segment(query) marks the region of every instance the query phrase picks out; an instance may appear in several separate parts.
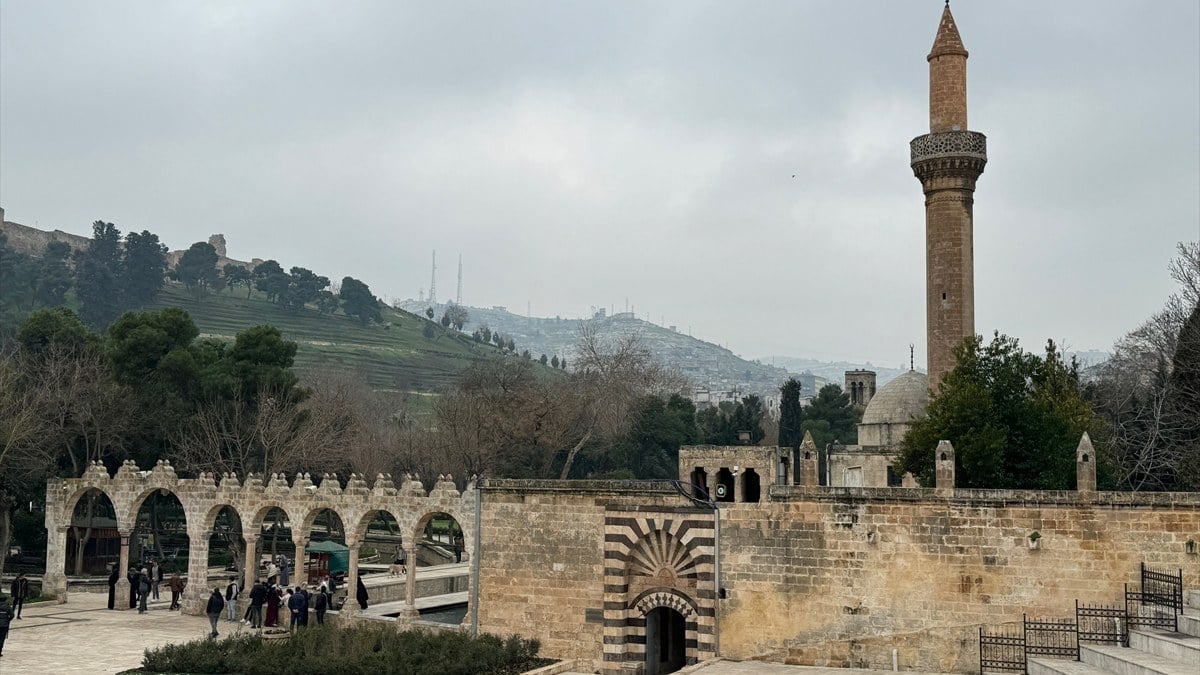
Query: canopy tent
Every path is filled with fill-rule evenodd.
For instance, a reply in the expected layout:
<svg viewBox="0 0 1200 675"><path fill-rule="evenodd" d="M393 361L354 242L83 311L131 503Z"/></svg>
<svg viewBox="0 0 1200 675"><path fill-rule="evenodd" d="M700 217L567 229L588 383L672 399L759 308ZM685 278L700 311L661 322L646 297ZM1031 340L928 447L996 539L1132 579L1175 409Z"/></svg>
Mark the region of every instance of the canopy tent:
<svg viewBox="0 0 1200 675"><path fill-rule="evenodd" d="M314 582L326 574L347 573L349 568L349 547L334 541L319 541L305 546L307 576L310 582Z"/></svg>

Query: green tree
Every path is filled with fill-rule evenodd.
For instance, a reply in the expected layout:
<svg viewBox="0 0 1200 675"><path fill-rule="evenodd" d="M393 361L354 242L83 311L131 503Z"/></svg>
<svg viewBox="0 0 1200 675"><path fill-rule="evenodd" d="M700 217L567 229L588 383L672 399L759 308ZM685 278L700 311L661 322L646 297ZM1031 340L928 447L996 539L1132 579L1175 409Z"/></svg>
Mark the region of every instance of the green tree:
<svg viewBox="0 0 1200 675"><path fill-rule="evenodd" d="M220 366L225 373L230 375L247 401L256 402L259 392L269 390L280 396L289 396L299 381L292 369L297 349L297 343L283 339L281 332L275 326L261 325L244 330L236 336L234 344L226 350Z"/></svg>
<svg viewBox="0 0 1200 675"><path fill-rule="evenodd" d="M180 257L175 270L176 277L190 289L201 290L211 289L215 286L219 278L217 267L219 257L213 245L207 242L196 242Z"/></svg>
<svg viewBox="0 0 1200 675"><path fill-rule="evenodd" d="M750 395L742 398L740 402L722 401L717 407L709 407L699 412L696 416L698 435L702 443L717 445L736 445L740 443L740 432L750 432L750 443L757 444L766 436L762 425L765 413L761 398L756 395Z"/></svg>
<svg viewBox="0 0 1200 675"><path fill-rule="evenodd" d="M38 267L37 294L37 304L43 307L55 307L64 304L66 294L72 284L72 274L68 262L71 255L71 249L65 242L53 241L48 244Z"/></svg>
<svg viewBox="0 0 1200 675"><path fill-rule="evenodd" d="M231 263L227 263L222 268L222 273L227 287L231 288L237 285L244 285L247 290L247 298L249 298L252 290L252 278L250 270L241 265Z"/></svg>
<svg viewBox="0 0 1200 675"><path fill-rule="evenodd" d="M32 264L28 256L14 250L8 243L6 234L0 230L0 326L4 333L10 333L16 329L32 302L34 294L33 277L31 268Z"/></svg>
<svg viewBox="0 0 1200 675"><path fill-rule="evenodd" d="M125 302L125 307L143 307L153 301L163 286L168 267L166 246L161 244L157 235L145 230L140 233L131 232L126 235L123 253L122 274L122 284Z"/></svg>
<svg viewBox="0 0 1200 675"><path fill-rule="evenodd" d="M546 355L542 354L539 359L539 362L544 366L548 364L548 359Z"/></svg>
<svg viewBox="0 0 1200 675"><path fill-rule="evenodd" d="M343 278L340 290L340 297L343 305L343 309L348 316L356 317L364 324L371 322L382 323L382 316L378 300L364 282L348 276Z"/></svg>
<svg viewBox="0 0 1200 675"><path fill-rule="evenodd" d="M431 320L433 319L435 313L433 308L432 307L428 307L425 312L426 317Z"/></svg>
<svg viewBox="0 0 1200 675"><path fill-rule="evenodd" d="M803 419L800 432L801 440L805 431L812 434L814 441L819 448L823 448L830 443L853 444L857 442L857 425L860 420L860 412L851 404L849 395L843 392L838 384L827 384L819 390L818 394L811 402L809 407L803 411Z"/></svg>
<svg viewBox="0 0 1200 675"><path fill-rule="evenodd" d="M559 369L559 359L557 355L554 355L551 360L551 367L555 369Z"/></svg>
<svg viewBox="0 0 1200 675"><path fill-rule="evenodd" d="M955 447L957 486L972 488L1029 489L1070 489L1075 479L1075 450L1082 434L1092 428L1095 418L1092 408L1081 396L1077 363L1065 363L1054 342L1048 341L1044 358L1022 351L1016 339L996 333L988 345L978 336L969 337L955 350L956 367L945 377L929 404L926 417L913 423L902 445L897 468L913 473L925 486L933 483L934 450L939 440L949 440Z"/></svg>
<svg viewBox="0 0 1200 675"><path fill-rule="evenodd" d="M800 399L801 391L801 383L794 378L789 378L780 388L781 395L780 404L779 437L779 446L798 449L803 439L803 433L802 424L804 420L803 410Z"/></svg>
<svg viewBox="0 0 1200 675"><path fill-rule="evenodd" d="M73 311L64 307L55 307L36 311L29 315L21 325L17 333L17 343L25 353L39 354L52 347L58 348L70 353L82 353L98 349L102 342L101 337L90 329Z"/></svg>
<svg viewBox="0 0 1200 675"><path fill-rule="evenodd" d="M268 301L276 302L286 293L290 283L290 278L276 260L266 260L255 267L252 274L255 287L267 296Z"/></svg>
<svg viewBox="0 0 1200 675"><path fill-rule="evenodd" d="M320 293L329 286L329 278L318 275L308 269L294 266L290 271L287 290L282 294L281 303L288 310L294 312L300 312L307 304L314 303L320 298Z"/></svg>
<svg viewBox="0 0 1200 675"><path fill-rule="evenodd" d="M86 248L76 253L75 283L76 295L80 303L79 316L86 323L95 328L106 328L120 313L125 305L122 296L121 234L114 224L97 221L93 225L93 235Z"/></svg>
<svg viewBox="0 0 1200 675"><path fill-rule="evenodd" d="M315 304L317 309L320 314L325 314L332 315L339 309L340 303L338 296L328 289L323 289L318 294Z"/></svg>

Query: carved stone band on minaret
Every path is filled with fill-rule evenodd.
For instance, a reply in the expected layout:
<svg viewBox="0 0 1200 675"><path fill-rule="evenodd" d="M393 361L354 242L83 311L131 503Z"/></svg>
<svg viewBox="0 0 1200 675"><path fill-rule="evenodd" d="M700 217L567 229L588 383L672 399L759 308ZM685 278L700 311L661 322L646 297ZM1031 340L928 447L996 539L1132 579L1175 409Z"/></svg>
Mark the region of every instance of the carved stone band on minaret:
<svg viewBox="0 0 1200 675"><path fill-rule="evenodd" d="M933 160L948 158L957 158L978 160L977 173L981 173L987 160L986 147L986 136L981 133L969 131L953 131L927 134L914 138L910 143L910 162L918 178L923 178L918 165L923 169L925 164ZM964 168L974 170L973 163ZM938 168L936 163L928 168Z"/></svg>

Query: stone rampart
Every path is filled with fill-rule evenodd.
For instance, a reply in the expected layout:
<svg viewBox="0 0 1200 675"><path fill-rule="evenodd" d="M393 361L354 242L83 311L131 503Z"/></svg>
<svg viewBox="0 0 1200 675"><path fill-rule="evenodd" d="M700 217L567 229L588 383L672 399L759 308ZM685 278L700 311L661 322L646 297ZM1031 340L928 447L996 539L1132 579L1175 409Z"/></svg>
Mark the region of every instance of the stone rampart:
<svg viewBox="0 0 1200 675"><path fill-rule="evenodd" d="M978 626L1019 620L1022 614L1067 618L1074 612L1074 601L1115 603L1121 601L1124 583L1135 583L1141 561L1159 570L1182 570L1188 587L1200 587L1200 556L1186 554L1186 541L1200 538L1200 494L1008 491L770 486L760 503L720 503L718 586L726 595L714 606L720 656L802 664L890 668L892 648L898 649L901 669L935 672L976 671ZM663 529L668 518L711 519L712 510L699 507L665 483L644 483L562 482L491 481L481 488L480 628L537 637L550 657L599 659L610 673L640 654L615 655L614 643L645 638L604 623L605 614L632 602L605 591L630 591L639 583L633 570L618 578L604 558L606 529L620 513L639 515ZM702 580L694 591L681 586L682 595L706 590ZM1031 549L1030 534L1041 535Z"/></svg>

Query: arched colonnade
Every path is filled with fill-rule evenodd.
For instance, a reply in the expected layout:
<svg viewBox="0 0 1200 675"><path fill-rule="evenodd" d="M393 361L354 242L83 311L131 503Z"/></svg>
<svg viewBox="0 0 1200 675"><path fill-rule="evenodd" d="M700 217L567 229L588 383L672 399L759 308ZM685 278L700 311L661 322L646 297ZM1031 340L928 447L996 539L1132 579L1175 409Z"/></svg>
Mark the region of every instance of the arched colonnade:
<svg viewBox="0 0 1200 675"><path fill-rule="evenodd" d="M473 550L476 534L474 527L478 493L472 482L461 495L450 477L440 477L433 489L427 493L421 482L406 475L397 487L389 476L379 475L370 487L364 478L353 474L344 489L333 479L315 485L308 474L297 475L290 484L282 473L267 477L251 474L243 483L231 473L217 479L211 472L194 479L179 479L170 463L162 461L147 472L127 460L112 477L101 463L93 463L81 478L48 481L46 502L47 568L42 591L65 602L68 587L65 571L68 532L76 503L91 490L102 492L113 504L120 541L120 577L117 588L117 608L128 607L129 587L124 573L130 566L130 541L142 503L157 490L174 494L183 506L189 543L188 572L183 612L202 615L207 594L209 543L217 517L223 509L229 508L241 519L246 570L257 570L263 521L274 507L283 510L292 526L292 541L298 552L307 546L314 521L326 508L338 515L345 527L345 543L350 549L348 584L356 583L359 549L371 521L381 512L389 513L399 526L407 558L407 602L414 607L417 553L416 548L427 522L437 514L449 514L461 525L465 550Z"/></svg>

